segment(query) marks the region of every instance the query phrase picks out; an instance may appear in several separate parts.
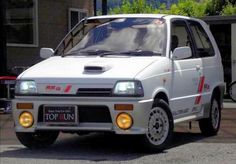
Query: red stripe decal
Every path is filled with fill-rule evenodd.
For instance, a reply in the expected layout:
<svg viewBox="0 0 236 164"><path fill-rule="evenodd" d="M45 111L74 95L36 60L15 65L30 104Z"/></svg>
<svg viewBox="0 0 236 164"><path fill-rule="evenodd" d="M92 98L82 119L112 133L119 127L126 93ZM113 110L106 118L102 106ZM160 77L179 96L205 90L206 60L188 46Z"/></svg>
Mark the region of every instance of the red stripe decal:
<svg viewBox="0 0 236 164"><path fill-rule="evenodd" d="M198 87L198 93L200 93L201 94L203 90L205 78L206 77L202 76L201 75ZM199 104L201 100L201 95L199 96L197 96L195 100L195 105Z"/></svg>
<svg viewBox="0 0 236 164"><path fill-rule="evenodd" d="M200 79L200 81L198 89L198 93L201 93L203 90L205 77L203 76L201 76Z"/></svg>
<svg viewBox="0 0 236 164"><path fill-rule="evenodd" d="M199 104L201 100L201 96L197 96L195 100L195 105Z"/></svg>
<svg viewBox="0 0 236 164"><path fill-rule="evenodd" d="M71 90L72 86L73 85L67 85L65 89L64 90L65 93L67 93Z"/></svg>

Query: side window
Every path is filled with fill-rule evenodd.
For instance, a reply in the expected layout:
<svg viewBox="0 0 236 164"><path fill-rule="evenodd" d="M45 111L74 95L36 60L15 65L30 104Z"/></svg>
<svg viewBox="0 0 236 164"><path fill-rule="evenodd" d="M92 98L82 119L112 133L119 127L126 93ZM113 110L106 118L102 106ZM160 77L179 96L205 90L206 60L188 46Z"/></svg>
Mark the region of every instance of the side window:
<svg viewBox="0 0 236 164"><path fill-rule="evenodd" d="M207 34L201 25L201 24L195 21L189 21L189 23L191 30L193 34L196 45L196 52L199 57L205 57L214 56L214 50L209 38Z"/></svg>
<svg viewBox="0 0 236 164"><path fill-rule="evenodd" d="M193 55L193 49L192 44L193 46L191 39L190 34L189 34L187 26L185 21L181 20L176 20L172 22L171 29L171 51L173 52L175 48L180 47L189 46L191 48L192 52Z"/></svg>

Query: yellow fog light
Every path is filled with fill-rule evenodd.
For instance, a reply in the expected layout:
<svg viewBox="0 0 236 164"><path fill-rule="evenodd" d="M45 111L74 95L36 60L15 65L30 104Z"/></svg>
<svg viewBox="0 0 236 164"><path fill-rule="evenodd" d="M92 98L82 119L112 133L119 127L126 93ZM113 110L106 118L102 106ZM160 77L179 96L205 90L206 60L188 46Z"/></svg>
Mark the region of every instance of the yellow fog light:
<svg viewBox="0 0 236 164"><path fill-rule="evenodd" d="M28 112L23 112L20 116L19 118L19 122L22 127L27 128L31 127L33 124L34 120L32 114Z"/></svg>
<svg viewBox="0 0 236 164"><path fill-rule="evenodd" d="M116 124L117 122L118 127L124 130L129 129L132 125L133 124L133 120L131 116L127 113L121 113L117 116L116 120Z"/></svg>

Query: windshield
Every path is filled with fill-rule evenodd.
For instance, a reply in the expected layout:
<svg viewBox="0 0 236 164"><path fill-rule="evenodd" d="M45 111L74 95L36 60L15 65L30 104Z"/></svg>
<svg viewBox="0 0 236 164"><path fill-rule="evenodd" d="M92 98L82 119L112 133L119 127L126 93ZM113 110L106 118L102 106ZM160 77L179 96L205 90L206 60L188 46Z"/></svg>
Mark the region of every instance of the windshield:
<svg viewBox="0 0 236 164"><path fill-rule="evenodd" d="M60 55L64 56L69 55L84 55L82 56L91 55L116 55L120 54L131 55L148 55L152 56L157 55L163 55L164 53L166 42L166 25L164 19L152 18L111 18L107 19L92 19L84 20L73 29L65 38L58 47L56 51L56 55Z"/></svg>

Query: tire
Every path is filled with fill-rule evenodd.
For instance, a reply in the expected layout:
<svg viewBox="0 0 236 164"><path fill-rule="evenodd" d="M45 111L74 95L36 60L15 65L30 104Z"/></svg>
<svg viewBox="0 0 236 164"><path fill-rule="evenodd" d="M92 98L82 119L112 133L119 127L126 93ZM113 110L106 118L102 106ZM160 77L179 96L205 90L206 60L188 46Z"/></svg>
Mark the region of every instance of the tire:
<svg viewBox="0 0 236 164"><path fill-rule="evenodd" d="M220 127L221 115L221 106L219 101L214 95L211 101L210 111L210 115L209 118L206 118L199 120L199 126L201 131L203 135L208 136L212 136L217 135L218 132Z"/></svg>
<svg viewBox="0 0 236 164"><path fill-rule="evenodd" d="M55 131L40 131L38 132L31 133L25 132L16 132L16 135L20 142L25 146L32 149L43 148L47 147L53 144L56 140L59 134L59 132Z"/></svg>
<svg viewBox="0 0 236 164"><path fill-rule="evenodd" d="M79 131L75 133L78 134L76 135L82 136L90 134L90 132L84 131Z"/></svg>
<svg viewBox="0 0 236 164"><path fill-rule="evenodd" d="M167 148L170 144L172 140L173 134L174 125L173 121L173 117L169 108L168 104L163 100L156 100L151 111L150 112L148 122L148 128L145 136L144 137L144 146L150 151L158 151L158 152L162 151Z"/></svg>
<svg viewBox="0 0 236 164"><path fill-rule="evenodd" d="M236 81L232 82L228 87L228 94L231 99L235 102L236 102Z"/></svg>

